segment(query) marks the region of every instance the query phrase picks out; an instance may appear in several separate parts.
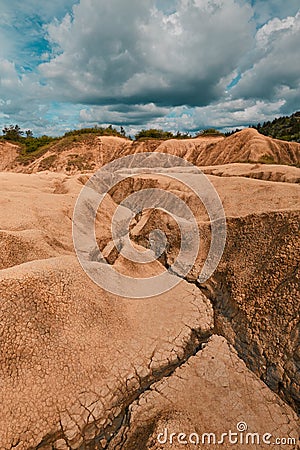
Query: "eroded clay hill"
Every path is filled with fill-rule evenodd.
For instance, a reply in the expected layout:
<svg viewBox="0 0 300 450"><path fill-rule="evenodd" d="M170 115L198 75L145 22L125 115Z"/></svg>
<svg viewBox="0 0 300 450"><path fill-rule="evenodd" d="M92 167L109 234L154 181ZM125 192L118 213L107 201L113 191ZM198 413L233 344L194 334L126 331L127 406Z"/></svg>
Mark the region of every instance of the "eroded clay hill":
<svg viewBox="0 0 300 450"><path fill-rule="evenodd" d="M244 163L300 165L300 144L272 139L262 135L253 129L246 129L227 138L219 137L202 137L185 140L177 140L173 139L165 141L154 140L136 141L115 137L99 137L91 135L78 137L76 136L65 138L51 145L38 157L19 157L17 146L0 142L0 171L14 171L26 173L33 173L48 170L70 174L94 171L107 163L123 156L144 152L157 152L168 153L185 159L198 166L222 165L232 163Z"/></svg>
<svg viewBox="0 0 300 450"><path fill-rule="evenodd" d="M146 188L157 188L178 196L193 210L203 242L189 275L170 291L152 298L136 300L113 295L93 283L82 269L75 255L72 239L72 219L75 202L89 175L47 172L26 174L4 172L0 173L1 203L0 310L0 448L4 450L73 450L122 449L126 450L181 449L177 437L181 432L193 437L184 447L192 449L204 433L213 433L217 440L228 431L236 432L238 423L243 422L251 433L272 435L271 446L255 440L250 449L281 448L274 444L276 438L285 438L282 448L299 449L299 335L299 216L300 202L299 169L286 166L259 166L262 177L256 177L257 164L244 165L207 166L209 177L223 202L227 223L227 238L223 257L213 276L202 285L197 282L210 242L210 227L207 214L194 192L183 186L183 181L197 181L198 175L187 169L161 169L159 174L140 173L119 183L107 197L104 208L98 212L96 227L97 242L108 263L129 276L150 277L167 269L178 253L180 238L176 224L159 211L147 210L135 218L131 231L132 242L141 249L149 246L149 234L156 228L163 229L170 243L160 260L141 267L126 260L112 245L111 222L115 209L125 196ZM129 153L136 144L113 138L103 138L110 150L106 159ZM166 151L176 144L180 155L195 155L196 141L155 143ZM57 153L56 171L65 171L66 155ZM172 171L181 173L182 182L167 177ZM38 172L39 160L27 167L28 171ZM230 449L232 445L227 442L214 448ZM92 158L102 154L96 145ZM149 151L149 143L141 143L145 151ZM221 139L213 145L226 145ZM95 166L105 163L93 159Z"/></svg>

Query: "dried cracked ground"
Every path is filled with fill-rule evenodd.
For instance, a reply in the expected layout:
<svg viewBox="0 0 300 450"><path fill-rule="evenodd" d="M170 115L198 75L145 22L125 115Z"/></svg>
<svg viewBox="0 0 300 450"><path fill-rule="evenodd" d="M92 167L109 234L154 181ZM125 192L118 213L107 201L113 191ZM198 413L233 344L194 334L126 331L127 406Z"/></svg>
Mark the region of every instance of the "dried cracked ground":
<svg viewBox="0 0 300 450"><path fill-rule="evenodd" d="M136 246L147 248L149 233L159 226L166 233L169 243L166 253L157 261L142 268L120 256L111 244L110 224L115 208L125 196L146 188L158 188L176 194L191 208L197 220L202 242L196 262L187 277L169 292L147 299L120 298L97 286L83 271L75 255L72 238L72 220L75 201L89 175L79 172L69 175L59 166L53 171L15 174L11 165L0 173L1 196L0 313L1 346L0 387L0 449L7 450L123 449L128 450L199 448L278 448L299 449L300 372L299 291L299 189L300 169L284 165L270 165L217 160L218 166L209 159L203 168L222 199L227 221L227 241L222 259L213 275L202 285L197 280L210 245L210 228L207 215L196 196L166 174L140 174L119 184L106 198L106 206L97 216L96 233L97 241L109 263L125 274L142 277L160 273L172 264L177 255L180 242L178 227L161 211L147 210L137 217L131 228L131 238ZM221 444L197 443L197 436L212 432L219 441L223 433L237 432L237 424L247 424L247 431L237 433L239 439L247 433L272 434L271 444L257 442L230 444L228 440ZM180 151L169 143L169 151L182 155L183 143L179 143ZM113 145L122 152L125 146L117 138ZM199 176L188 172L182 174L183 180ZM192 143L186 142L187 151L193 154ZM283 438L280 444L275 445L275 438Z"/></svg>

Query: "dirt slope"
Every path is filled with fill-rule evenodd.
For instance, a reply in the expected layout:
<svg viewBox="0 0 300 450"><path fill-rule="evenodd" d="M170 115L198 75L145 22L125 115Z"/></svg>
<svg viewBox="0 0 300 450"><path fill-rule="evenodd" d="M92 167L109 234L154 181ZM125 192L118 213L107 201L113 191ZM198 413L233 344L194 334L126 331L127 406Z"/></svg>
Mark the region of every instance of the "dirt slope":
<svg viewBox="0 0 300 450"><path fill-rule="evenodd" d="M213 148L210 155L201 155L196 162L200 165L209 165L224 164L236 162L264 162L282 164L299 164L300 160L300 144L296 143L273 139L269 137L260 134L254 129L249 128L233 135L219 143L217 147Z"/></svg>
<svg viewBox="0 0 300 450"><path fill-rule="evenodd" d="M243 177L269 181L281 182L296 183L300 183L300 168L291 166L270 164L261 164L257 163L253 164L243 163L234 163L230 164L209 166L202 166L201 169L205 174L208 174L223 177Z"/></svg>
<svg viewBox="0 0 300 450"><path fill-rule="evenodd" d="M18 166L16 159L17 159L19 150L19 147L10 143L4 141L0 141L0 171L9 170L14 168Z"/></svg>

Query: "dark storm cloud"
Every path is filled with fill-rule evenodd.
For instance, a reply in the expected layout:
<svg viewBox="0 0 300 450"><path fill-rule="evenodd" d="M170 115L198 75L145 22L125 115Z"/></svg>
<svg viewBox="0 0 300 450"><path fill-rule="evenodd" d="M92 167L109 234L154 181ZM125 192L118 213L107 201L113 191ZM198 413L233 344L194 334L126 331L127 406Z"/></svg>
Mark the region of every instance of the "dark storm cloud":
<svg viewBox="0 0 300 450"><path fill-rule="evenodd" d="M142 126L146 123L150 123L153 119L167 115L169 110L168 108L159 107L152 103L149 103L145 105L132 105L120 104L112 106L100 107L95 107L88 109L83 109L80 113L80 117L85 124L104 123L110 123L116 125Z"/></svg>
<svg viewBox="0 0 300 450"><path fill-rule="evenodd" d="M251 38L254 38L254 25L250 21L252 10L246 5L234 0L202 1L183 0L175 2L176 12L168 15L157 9L153 0L125 2L120 0L113 0L109 2L96 0L83 0L74 9L73 17L68 16L61 22L55 23L48 27L50 43L59 47L59 54L49 62L40 67L42 74L58 95L65 99L88 104L113 104L117 103L144 104L151 102L163 106L176 106L186 104L192 106L206 105L220 97L226 86L227 78L238 65L239 59L251 47Z"/></svg>

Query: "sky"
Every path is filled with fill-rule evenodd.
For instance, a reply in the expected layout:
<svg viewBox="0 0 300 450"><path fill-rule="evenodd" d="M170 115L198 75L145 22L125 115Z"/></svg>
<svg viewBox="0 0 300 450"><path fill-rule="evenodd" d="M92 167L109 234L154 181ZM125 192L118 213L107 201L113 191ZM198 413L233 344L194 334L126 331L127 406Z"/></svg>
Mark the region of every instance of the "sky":
<svg viewBox="0 0 300 450"><path fill-rule="evenodd" d="M65 0L0 0L0 125L18 124L23 129L30 129L36 134L60 135L71 129L101 125L123 126L129 135L143 128L159 128L171 131L195 132L208 127L229 130L290 114L300 109L300 0Z"/></svg>

